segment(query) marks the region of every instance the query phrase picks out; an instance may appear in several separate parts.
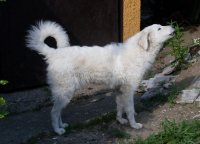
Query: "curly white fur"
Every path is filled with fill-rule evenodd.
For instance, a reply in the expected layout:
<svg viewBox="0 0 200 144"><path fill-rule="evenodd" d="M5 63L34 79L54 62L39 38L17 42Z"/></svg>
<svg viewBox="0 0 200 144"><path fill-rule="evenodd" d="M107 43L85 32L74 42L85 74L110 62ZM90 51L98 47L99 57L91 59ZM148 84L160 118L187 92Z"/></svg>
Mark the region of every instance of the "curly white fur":
<svg viewBox="0 0 200 144"><path fill-rule="evenodd" d="M61 121L61 111L70 101L76 90L89 83L99 83L104 84L111 88L120 87L121 94L116 97L117 109L117 120L123 124L129 122L131 127L138 129L142 127L142 124L136 123L134 115L135 111L134 106L134 94L144 74L150 67L154 61L157 54L162 47L165 41L172 37L174 29L169 26L163 26L155 24L145 28L145 29L128 39L125 43L119 44L109 44L103 47L97 46L87 47L89 46L69 46L68 42L68 38L62 28L58 24L51 22L40 22L39 26L34 27L30 30L28 35L27 46L37 51L45 56L48 64L47 72L48 82L52 91L54 103L51 113L53 127L55 132L62 135L65 132L64 127L68 126ZM54 36L58 44L58 49L52 49L43 42L48 35ZM128 120L121 117L124 111L127 115ZM59 48L61 47L67 47L65 48Z"/></svg>
<svg viewBox="0 0 200 144"><path fill-rule="evenodd" d="M53 49L49 49L49 48L44 42L45 39L50 36L54 38L55 38L56 42L57 42L57 46L58 48L62 48L70 46L69 41L68 35L67 34L61 26L54 22L48 21L42 22L44 21L41 21L37 23L37 26L33 26L32 25L31 30L28 31L27 40L27 47L28 47L39 52L40 53L44 54L42 55L47 55L52 52Z"/></svg>

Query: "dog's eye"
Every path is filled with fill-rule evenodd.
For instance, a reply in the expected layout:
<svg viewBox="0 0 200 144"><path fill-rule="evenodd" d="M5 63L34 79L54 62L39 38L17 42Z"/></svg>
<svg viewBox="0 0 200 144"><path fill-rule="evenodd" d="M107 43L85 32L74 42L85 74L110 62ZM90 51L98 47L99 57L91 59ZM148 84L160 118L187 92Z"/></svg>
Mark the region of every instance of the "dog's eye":
<svg viewBox="0 0 200 144"><path fill-rule="evenodd" d="M160 29L162 28L158 28L158 31L162 30Z"/></svg>

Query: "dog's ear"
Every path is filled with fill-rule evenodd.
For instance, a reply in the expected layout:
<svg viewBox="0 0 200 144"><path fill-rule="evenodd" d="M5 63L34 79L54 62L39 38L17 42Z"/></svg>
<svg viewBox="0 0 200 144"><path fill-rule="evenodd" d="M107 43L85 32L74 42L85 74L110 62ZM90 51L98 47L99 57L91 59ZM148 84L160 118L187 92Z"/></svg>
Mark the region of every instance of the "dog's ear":
<svg viewBox="0 0 200 144"><path fill-rule="evenodd" d="M148 51L150 44L149 39L149 35L151 35L147 32L143 32L138 41L138 45L145 50Z"/></svg>

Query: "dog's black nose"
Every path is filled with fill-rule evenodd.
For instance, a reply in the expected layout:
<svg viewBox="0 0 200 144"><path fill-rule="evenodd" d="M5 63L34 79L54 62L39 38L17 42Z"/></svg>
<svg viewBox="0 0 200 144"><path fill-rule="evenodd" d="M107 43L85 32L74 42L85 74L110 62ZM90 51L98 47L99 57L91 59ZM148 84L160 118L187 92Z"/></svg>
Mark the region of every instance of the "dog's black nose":
<svg viewBox="0 0 200 144"><path fill-rule="evenodd" d="M170 36L174 36L175 35L175 31L173 31L170 35Z"/></svg>

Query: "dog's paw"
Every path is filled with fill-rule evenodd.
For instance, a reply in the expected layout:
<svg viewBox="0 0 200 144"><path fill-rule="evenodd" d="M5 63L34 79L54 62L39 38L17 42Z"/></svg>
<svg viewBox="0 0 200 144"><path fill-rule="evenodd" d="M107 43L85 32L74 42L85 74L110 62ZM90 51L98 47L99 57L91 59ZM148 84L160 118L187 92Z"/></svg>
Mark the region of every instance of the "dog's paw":
<svg viewBox="0 0 200 144"><path fill-rule="evenodd" d="M65 123L64 123L60 124L61 129L62 128L65 128L69 126L69 124Z"/></svg>
<svg viewBox="0 0 200 144"><path fill-rule="evenodd" d="M131 127L137 129L139 129L143 127L143 125L139 123L138 123L131 124Z"/></svg>
<svg viewBox="0 0 200 144"><path fill-rule="evenodd" d="M127 124L128 122L128 120L124 118L117 118L117 121L121 124Z"/></svg>
<svg viewBox="0 0 200 144"><path fill-rule="evenodd" d="M54 131L59 135L61 135L65 133L65 129L63 128L59 128Z"/></svg>

